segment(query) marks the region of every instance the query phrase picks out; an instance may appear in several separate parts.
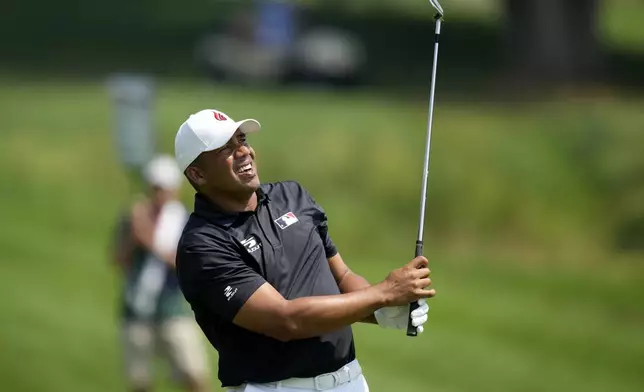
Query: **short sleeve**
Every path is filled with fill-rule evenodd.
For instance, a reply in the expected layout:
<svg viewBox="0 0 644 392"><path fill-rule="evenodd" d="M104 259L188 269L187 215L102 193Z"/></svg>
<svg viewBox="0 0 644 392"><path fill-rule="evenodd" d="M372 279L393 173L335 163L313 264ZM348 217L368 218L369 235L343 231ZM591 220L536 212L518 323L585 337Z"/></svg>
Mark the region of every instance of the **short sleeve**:
<svg viewBox="0 0 644 392"><path fill-rule="evenodd" d="M215 313L227 321L232 321L240 309L252 295L266 281L263 277L243 261L237 249L234 242L204 234L192 234L188 240L180 242L177 255L177 275L186 300L194 307L200 308Z"/></svg>
<svg viewBox="0 0 644 392"><path fill-rule="evenodd" d="M313 211L313 221L317 228L321 239L324 245L326 256L328 258L334 256L338 253L336 245L333 242L329 233L328 218L326 213L323 207L317 203L310 193L300 186L301 189L305 195Z"/></svg>

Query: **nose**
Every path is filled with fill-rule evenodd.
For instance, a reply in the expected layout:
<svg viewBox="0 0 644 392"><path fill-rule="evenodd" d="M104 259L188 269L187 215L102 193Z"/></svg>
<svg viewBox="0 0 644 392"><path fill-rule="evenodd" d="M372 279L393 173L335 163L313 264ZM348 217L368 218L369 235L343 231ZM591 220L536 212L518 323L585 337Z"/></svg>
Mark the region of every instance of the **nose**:
<svg viewBox="0 0 644 392"><path fill-rule="evenodd" d="M250 155L250 150L249 146L244 144L240 144L236 150L235 153L235 157L236 159L245 157L246 156Z"/></svg>

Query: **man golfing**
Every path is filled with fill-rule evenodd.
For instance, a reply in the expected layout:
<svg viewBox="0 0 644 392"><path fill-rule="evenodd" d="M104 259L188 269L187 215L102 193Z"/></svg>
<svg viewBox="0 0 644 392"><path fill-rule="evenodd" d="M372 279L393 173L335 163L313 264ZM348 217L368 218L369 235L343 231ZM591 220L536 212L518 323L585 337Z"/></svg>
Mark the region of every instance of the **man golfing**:
<svg viewBox="0 0 644 392"><path fill-rule="evenodd" d="M428 307L424 299L434 297L426 258L418 256L401 268L394 270L382 281L373 285L352 271L345 263L330 237L325 211L299 183L291 181L271 183L260 183L254 151L247 141L247 135L261 130L259 122L249 119L237 122L221 111L208 109L191 115L179 128L175 140L175 156L180 168L196 191L194 209L188 220L178 245L176 265L180 286L203 332L219 354L219 380L230 391L316 391L361 392L369 390L356 355L351 325L357 322L375 323L384 328L407 329L411 302L418 301L419 307L411 313L411 322L420 333L427 318Z"/></svg>

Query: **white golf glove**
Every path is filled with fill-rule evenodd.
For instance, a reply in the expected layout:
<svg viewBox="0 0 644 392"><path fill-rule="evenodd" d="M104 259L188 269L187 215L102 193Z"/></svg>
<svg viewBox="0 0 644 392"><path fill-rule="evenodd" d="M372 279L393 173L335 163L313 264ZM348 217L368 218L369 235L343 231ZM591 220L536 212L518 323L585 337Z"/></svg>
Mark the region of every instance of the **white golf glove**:
<svg viewBox="0 0 644 392"><path fill-rule="evenodd" d="M374 315L378 323L382 328L405 329L407 328L409 312L409 305L386 307L374 311ZM427 314L429 309L425 299L420 299L418 302L420 306L411 313L412 325L417 328L418 333L423 333L423 325L426 322L428 318Z"/></svg>

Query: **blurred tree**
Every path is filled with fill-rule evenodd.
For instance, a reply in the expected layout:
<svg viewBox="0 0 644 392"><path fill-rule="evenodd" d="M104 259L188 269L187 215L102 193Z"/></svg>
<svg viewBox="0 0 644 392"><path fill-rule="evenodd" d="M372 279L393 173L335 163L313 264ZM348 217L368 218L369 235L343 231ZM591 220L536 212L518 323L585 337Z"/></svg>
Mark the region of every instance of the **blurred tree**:
<svg viewBox="0 0 644 392"><path fill-rule="evenodd" d="M506 13L506 35L509 45L511 62L518 75L529 80L535 80L539 82L577 82L589 80L597 75L599 63L599 49L597 15L599 0L504 0Z"/></svg>

